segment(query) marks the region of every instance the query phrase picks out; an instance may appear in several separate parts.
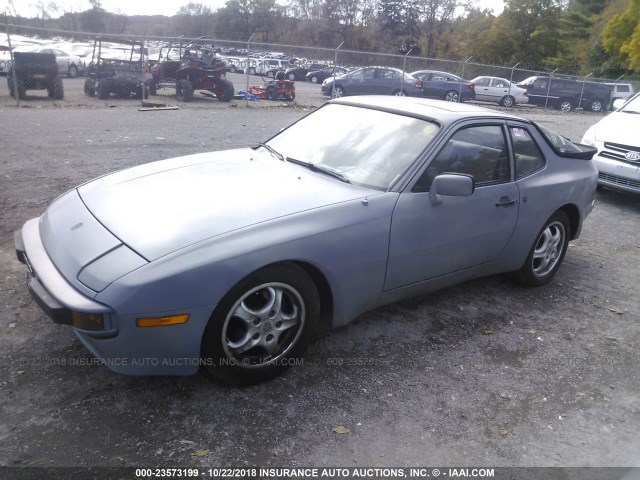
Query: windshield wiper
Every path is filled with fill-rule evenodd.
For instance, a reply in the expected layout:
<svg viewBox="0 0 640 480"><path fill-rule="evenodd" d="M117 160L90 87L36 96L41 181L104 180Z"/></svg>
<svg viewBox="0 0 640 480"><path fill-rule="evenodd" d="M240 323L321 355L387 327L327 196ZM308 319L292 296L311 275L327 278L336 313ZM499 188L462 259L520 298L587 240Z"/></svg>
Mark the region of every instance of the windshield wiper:
<svg viewBox="0 0 640 480"><path fill-rule="evenodd" d="M351 183L344 175L336 171L326 167L308 162L289 157L287 157L286 160L288 162L297 164L305 167L310 169L310 170L328 175L338 179L346 183Z"/></svg>
<svg viewBox="0 0 640 480"><path fill-rule="evenodd" d="M275 156L281 161L285 161L285 157L272 147L269 145L265 143L258 143L257 147L255 148L262 147L266 148L269 152Z"/></svg>

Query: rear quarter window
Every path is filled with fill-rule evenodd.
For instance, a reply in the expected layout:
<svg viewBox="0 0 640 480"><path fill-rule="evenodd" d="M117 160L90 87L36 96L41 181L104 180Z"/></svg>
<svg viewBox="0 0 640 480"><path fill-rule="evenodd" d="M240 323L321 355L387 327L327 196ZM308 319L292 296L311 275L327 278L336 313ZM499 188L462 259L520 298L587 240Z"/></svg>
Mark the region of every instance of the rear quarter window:
<svg viewBox="0 0 640 480"><path fill-rule="evenodd" d="M524 177L544 167L546 163L544 156L539 147L528 131L521 127L510 127L509 130L514 152L515 175L517 179Z"/></svg>

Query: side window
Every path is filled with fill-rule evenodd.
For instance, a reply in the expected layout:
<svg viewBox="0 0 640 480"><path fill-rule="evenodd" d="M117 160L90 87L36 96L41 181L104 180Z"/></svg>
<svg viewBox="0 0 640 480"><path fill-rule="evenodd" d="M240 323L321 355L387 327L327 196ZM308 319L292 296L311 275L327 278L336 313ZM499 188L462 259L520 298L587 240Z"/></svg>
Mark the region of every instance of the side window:
<svg viewBox="0 0 640 480"><path fill-rule="evenodd" d="M504 80L498 79L494 79L493 84L494 87L499 88L506 88L508 87Z"/></svg>
<svg viewBox="0 0 640 480"><path fill-rule="evenodd" d="M628 93L629 91L629 86L627 85L617 85L617 91L619 92L623 92Z"/></svg>
<svg viewBox="0 0 640 480"><path fill-rule="evenodd" d="M515 168L515 172L516 180L544 167L545 163L545 159L540 149L527 130L519 127L510 127L509 130L514 150Z"/></svg>
<svg viewBox="0 0 640 480"><path fill-rule="evenodd" d="M482 86L484 87L489 86L490 80L489 78L485 77L479 79L475 82L474 82L476 86Z"/></svg>
<svg viewBox="0 0 640 480"><path fill-rule="evenodd" d="M414 191L428 191L434 178L438 175L444 173L462 173L471 175L474 179L476 187L510 181L510 167L504 135L501 126L493 126L478 126L463 128L454 134L431 162L414 187Z"/></svg>
<svg viewBox="0 0 640 480"><path fill-rule="evenodd" d="M532 87L539 88L547 88L547 79L543 78L539 78L535 79L532 85Z"/></svg>

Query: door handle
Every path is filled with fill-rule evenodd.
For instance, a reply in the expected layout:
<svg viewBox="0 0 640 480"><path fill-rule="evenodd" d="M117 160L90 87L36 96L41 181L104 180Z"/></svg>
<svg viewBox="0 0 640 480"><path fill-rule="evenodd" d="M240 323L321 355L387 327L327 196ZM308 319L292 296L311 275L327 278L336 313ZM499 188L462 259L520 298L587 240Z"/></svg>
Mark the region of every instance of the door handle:
<svg viewBox="0 0 640 480"><path fill-rule="evenodd" d="M516 204L518 200L512 199L511 200L508 196L504 196L500 198L500 200L494 205L497 207L508 207Z"/></svg>

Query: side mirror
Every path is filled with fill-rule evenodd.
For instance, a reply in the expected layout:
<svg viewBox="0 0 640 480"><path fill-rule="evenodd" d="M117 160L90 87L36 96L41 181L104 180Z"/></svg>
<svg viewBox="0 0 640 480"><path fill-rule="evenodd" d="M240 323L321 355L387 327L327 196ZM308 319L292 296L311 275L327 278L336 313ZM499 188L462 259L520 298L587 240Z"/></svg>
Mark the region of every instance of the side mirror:
<svg viewBox="0 0 640 480"><path fill-rule="evenodd" d="M429 192L429 197L433 205L438 204L442 202L441 196L469 196L473 194L475 188L475 184L472 175L445 173L435 177L431 185Z"/></svg>

